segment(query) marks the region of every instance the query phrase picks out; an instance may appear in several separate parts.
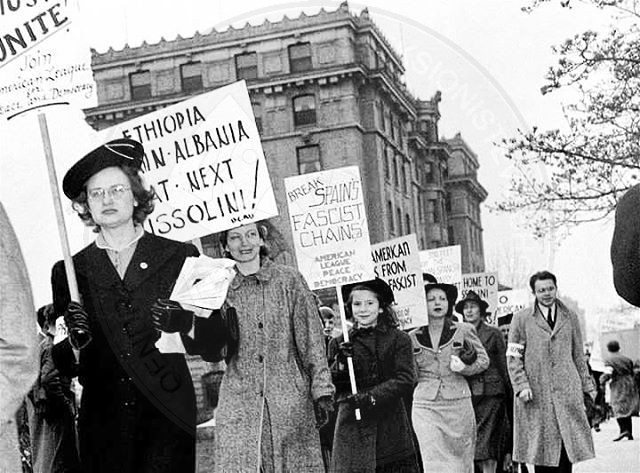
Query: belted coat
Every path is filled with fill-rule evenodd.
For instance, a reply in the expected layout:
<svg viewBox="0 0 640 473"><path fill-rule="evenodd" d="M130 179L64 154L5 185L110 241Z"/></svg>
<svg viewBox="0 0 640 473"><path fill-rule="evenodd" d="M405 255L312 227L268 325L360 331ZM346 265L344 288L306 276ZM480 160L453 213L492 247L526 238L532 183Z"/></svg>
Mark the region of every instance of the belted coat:
<svg viewBox="0 0 640 473"><path fill-rule="evenodd" d="M318 430L315 428L314 401L323 396L333 396L334 389L327 363L321 320L315 298L300 273L293 268L275 263L265 257L257 274L245 276L238 272L230 284L223 310L233 307L237 312L239 338L236 353L231 356L220 387L218 406L216 410L215 471L227 473L257 472L263 454L273 466L274 473L295 472L324 473Z"/></svg>
<svg viewBox="0 0 640 473"><path fill-rule="evenodd" d="M593 442L584 404L584 393L592 393L595 397L595 386L589 374L583 352L583 342L577 315L566 307L561 301L557 300L556 320L552 330L536 304L515 314L510 327L507 355L508 370L515 396L526 387L532 390L533 400L526 403L515 397L514 402L514 433L513 460L543 466L557 466L560 460L561 444L563 441L571 464L594 458Z"/></svg>
<svg viewBox="0 0 640 473"><path fill-rule="evenodd" d="M199 255L197 249L193 246L146 233L140 239L122 280L105 251L92 243L73 257L82 304L88 315L93 338L87 347L81 350L77 365L68 339L54 346L53 355L56 366L63 374L78 376L83 388L79 417L80 456L84 472L136 473L143 470L136 463L141 452L136 450L143 422L151 416L155 427L147 426L145 444L157 446L159 457L163 448L174 448L173 458L165 458L166 468L162 470L160 457L152 460L158 471L193 471L195 467L195 436L196 404L193 382L183 354L161 354L154 345L160 334L152 324L151 306L159 298L168 298L186 257ZM61 261L55 264L52 271L53 300L57 313L63 314L70 299L64 267Z"/></svg>

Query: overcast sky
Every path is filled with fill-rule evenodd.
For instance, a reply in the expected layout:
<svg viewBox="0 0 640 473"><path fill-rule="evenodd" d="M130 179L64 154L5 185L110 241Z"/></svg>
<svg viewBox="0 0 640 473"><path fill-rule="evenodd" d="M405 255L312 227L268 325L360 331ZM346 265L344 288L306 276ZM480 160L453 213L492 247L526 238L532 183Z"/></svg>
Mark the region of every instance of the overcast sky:
<svg viewBox="0 0 640 473"><path fill-rule="evenodd" d="M374 0L364 3L348 2L352 11L359 12L367 4L371 16L404 59L407 85L414 95L428 100L438 89L442 92L440 133L448 138L459 132L477 154L481 165L479 177L493 200L505 190L511 170L493 142L513 133L515 129L536 125L541 128L563 126L562 103L569 99L567 95L551 94L543 97L539 92L545 72L554 59L550 47L585 29L600 29L611 21L602 12L576 4L574 8L561 8L557 0L529 15L521 12L519 8L527 3L513 0L453 0L393 1L393 11L387 10L389 1ZM185 37L214 26L220 30L230 23L239 28L247 22L260 23L266 18L276 22L285 14L296 17L302 10L313 15L323 6L329 10L337 8L340 2L296 2L284 3L257 1L182 0L178 2L165 0L80 0L88 45L103 53L110 47L120 49L127 43L134 47L144 41L155 44L162 36L171 41L178 33ZM49 268L61 256L35 113L0 130L0 196L22 242L38 306L50 300ZM608 251L612 228L611 222L586 226L576 231L551 254L548 245L535 242L527 232L516 227L517 217L494 215L483 209L485 251L488 263L502 248L514 253L531 272L551 266L559 277L560 290L575 299L596 318L596 308L618 304L612 284ZM68 110L48 111L54 150L60 176L90 144L92 130L84 124L81 114ZM68 224L72 248L76 251L82 247L86 236L78 219L72 217Z"/></svg>

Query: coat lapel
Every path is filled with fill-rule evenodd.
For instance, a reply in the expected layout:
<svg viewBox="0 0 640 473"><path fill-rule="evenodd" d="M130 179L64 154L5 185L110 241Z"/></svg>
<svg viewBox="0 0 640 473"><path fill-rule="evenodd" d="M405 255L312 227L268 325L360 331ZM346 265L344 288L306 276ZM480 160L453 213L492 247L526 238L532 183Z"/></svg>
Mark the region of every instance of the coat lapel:
<svg viewBox="0 0 640 473"><path fill-rule="evenodd" d="M99 286L104 287L112 287L121 280L114 266L111 262L105 250L98 248L94 242L87 248L83 259L85 264L78 265L77 269L79 274L86 278L90 275L92 280Z"/></svg>
<svg viewBox="0 0 640 473"><path fill-rule="evenodd" d="M177 250L177 246L173 245L165 245L163 240L153 238L146 232L143 237L139 240L135 251L125 274L124 283L129 290L133 290L145 281L149 277L157 272L167 260L171 258Z"/></svg>
<svg viewBox="0 0 640 473"><path fill-rule="evenodd" d="M552 331L545 317L542 313L536 301L533 315L534 319L537 325L541 328L547 333L552 334ZM557 329L558 324L556 320L555 328Z"/></svg>
<svg viewBox="0 0 640 473"><path fill-rule="evenodd" d="M563 326L569 321L569 317L568 310L560 301L556 301L556 319L554 328L553 333L555 333Z"/></svg>

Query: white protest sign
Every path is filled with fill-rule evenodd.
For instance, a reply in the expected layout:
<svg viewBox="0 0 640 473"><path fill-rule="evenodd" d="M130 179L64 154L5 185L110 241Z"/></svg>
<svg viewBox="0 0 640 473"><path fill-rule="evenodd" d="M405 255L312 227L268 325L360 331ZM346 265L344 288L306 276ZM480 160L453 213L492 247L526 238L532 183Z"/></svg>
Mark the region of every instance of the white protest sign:
<svg viewBox="0 0 640 473"><path fill-rule="evenodd" d="M0 121L31 109L56 104L71 104L79 109L97 106L96 86L91 67L91 56L89 46L83 47L84 39L78 20L77 2L70 0L51 1L47 0L0 0Z"/></svg>
<svg viewBox="0 0 640 473"><path fill-rule="evenodd" d="M422 274L417 239L415 233L372 245L371 252L375 266L374 271L376 276L386 281L394 293L396 304L394 308L399 320L401 329L407 329L428 324L426 298L422 281Z"/></svg>
<svg viewBox="0 0 640 473"><path fill-rule="evenodd" d="M157 194L155 209L143 224L147 231L176 240L185 241L277 215L278 211L248 93L244 80L240 81L154 112L111 127L100 133L100 144L122 136L138 140L144 145L145 153L142 168L146 183L154 187Z"/></svg>
<svg viewBox="0 0 640 473"><path fill-rule="evenodd" d="M498 291L498 305L495 314L496 324L499 317L510 314L514 314L530 305L530 292L524 289L513 289L515 290Z"/></svg>
<svg viewBox="0 0 640 473"><path fill-rule="evenodd" d="M420 251L419 255L423 272L429 273L435 277L438 282L456 285L460 292L462 282L461 245L450 246L425 250Z"/></svg>
<svg viewBox="0 0 640 473"><path fill-rule="evenodd" d="M495 325L497 320L495 315L498 304L498 284L496 272L484 272L480 273L471 273L462 275L462 287L460 293L460 298L465 298L469 291L473 291L489 304L487 311L491 314L486 320L487 323Z"/></svg>
<svg viewBox="0 0 640 473"><path fill-rule="evenodd" d="M285 186L294 246L298 262L298 267L308 283L311 289L317 289L348 284L359 281L373 279L374 275L369 236L358 166L351 166L285 178Z"/></svg>

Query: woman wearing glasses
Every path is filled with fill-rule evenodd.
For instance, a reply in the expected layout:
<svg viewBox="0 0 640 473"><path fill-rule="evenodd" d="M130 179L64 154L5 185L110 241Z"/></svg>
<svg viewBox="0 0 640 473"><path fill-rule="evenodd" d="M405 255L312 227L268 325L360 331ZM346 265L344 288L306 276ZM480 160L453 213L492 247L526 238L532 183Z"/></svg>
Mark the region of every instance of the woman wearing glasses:
<svg viewBox="0 0 640 473"><path fill-rule="evenodd" d="M78 377L83 388L79 419L80 453L83 473L193 472L195 468L195 396L191 378L184 356L180 354L162 354L154 347L159 335L153 324L152 308L164 307L157 299L167 299L186 257L197 256L198 250L192 245L169 240L144 232L141 225L153 209L154 191L145 189L139 173L144 153L142 145L134 140L117 139L95 149L74 165L63 178L63 190L81 219L97 233L96 240L73 257L81 301L71 301L63 264L59 261L52 270L52 283L55 308L58 313L63 313L69 334L69 338L54 347L54 359L60 372Z"/></svg>

